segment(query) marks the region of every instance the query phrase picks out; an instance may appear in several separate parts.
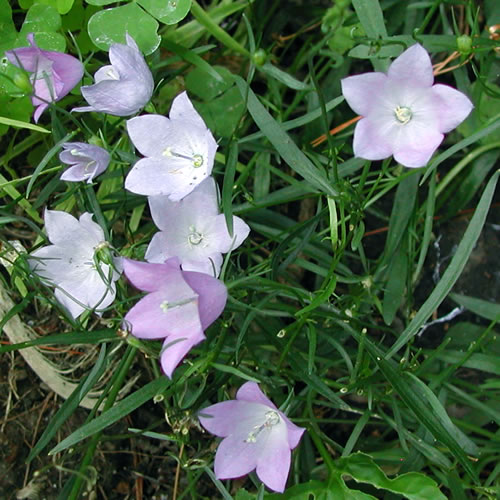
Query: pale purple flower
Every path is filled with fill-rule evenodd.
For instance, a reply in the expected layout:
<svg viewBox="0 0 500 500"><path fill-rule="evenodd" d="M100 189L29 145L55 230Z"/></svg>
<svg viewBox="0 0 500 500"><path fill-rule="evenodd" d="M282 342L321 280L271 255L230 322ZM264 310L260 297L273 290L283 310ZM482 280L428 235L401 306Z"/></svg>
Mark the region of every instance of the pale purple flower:
<svg viewBox="0 0 500 500"><path fill-rule="evenodd" d="M58 101L68 94L77 84L83 76L83 65L79 60L70 55L54 51L46 51L39 48L35 43L33 33L29 33L27 37L30 47L23 47L4 52L6 56L11 63L30 73L30 81L33 87L32 103L35 107L34 121L38 122L40 116L52 102Z"/></svg>
<svg viewBox="0 0 500 500"><path fill-rule="evenodd" d="M92 214L86 212L82 214L78 220L68 213L60 211L45 210L45 225L48 238L52 245L43 247L31 253L29 263L32 270L50 286L55 286L55 297L68 311L75 320L84 310L96 308L98 312L107 307L114 301L116 291L114 282L119 278L119 273L107 263L99 262L96 267L95 253L108 246L102 228L96 223L92 221Z"/></svg>
<svg viewBox="0 0 500 500"><path fill-rule="evenodd" d="M178 257L184 270L203 272L218 277L222 263L222 253L226 253L240 246L249 233L250 229L246 223L238 217L233 217L233 236L229 235L224 214L219 214L217 198L217 191L214 179L210 177L202 182L197 188L179 202L170 201L168 196L154 196L148 198L151 212L154 222L161 231L154 235L148 247L145 257L149 262L160 263L171 257Z"/></svg>
<svg viewBox="0 0 500 500"><path fill-rule="evenodd" d="M95 84L81 87L81 93L90 106L74 108L73 111L81 112L94 111L119 116L129 116L136 113L146 105L151 98L154 86L152 74L146 62L135 41L130 35L126 34L126 44L112 44L109 50L109 56L111 64L101 68L94 74Z"/></svg>
<svg viewBox="0 0 500 500"><path fill-rule="evenodd" d="M181 271L178 259L173 258L162 264L154 264L123 259L124 274L135 287L148 293L126 314L125 319L131 330L131 334L140 339L165 339L161 355L161 367L169 378L179 363L191 348L205 339L204 330L217 319L224 309L227 298L227 291L225 285L217 279L202 273Z"/></svg>
<svg viewBox="0 0 500 500"><path fill-rule="evenodd" d="M170 111L169 118L153 114L136 117L127 121L127 128L131 141L145 158L139 160L128 174L125 183L125 188L135 193L149 196L166 195L173 201L178 201L187 195L211 173L217 145L211 133L200 116L194 108L185 91L174 99Z"/></svg>
<svg viewBox="0 0 500 500"><path fill-rule="evenodd" d="M236 399L215 404L200 411L199 419L204 428L217 436L224 438L217 449L215 460L215 474L218 479L227 479L241 477L255 469L260 480L271 489L278 492L284 491L291 463L291 450L297 446L305 429L293 424L262 392L256 382L247 382L241 386L236 395Z"/></svg>
<svg viewBox="0 0 500 500"><path fill-rule="evenodd" d="M468 115L474 106L464 94L449 86L440 84L433 85L434 79L431 60L426 50L420 44L415 44L405 51L392 62L387 73L371 72L345 78L341 80L342 92L347 102L354 111L363 117L355 127L353 146L355 156L370 160L381 160L393 155L396 161L407 167L420 167L425 166L444 138L444 134L458 126Z"/></svg>
<svg viewBox="0 0 500 500"><path fill-rule="evenodd" d="M61 162L72 166L64 171L59 179L73 182L84 181L91 183L95 177L104 172L108 166L110 161L110 154L103 148L95 145L78 142L73 143L69 142L62 145L64 150L58 155Z"/></svg>

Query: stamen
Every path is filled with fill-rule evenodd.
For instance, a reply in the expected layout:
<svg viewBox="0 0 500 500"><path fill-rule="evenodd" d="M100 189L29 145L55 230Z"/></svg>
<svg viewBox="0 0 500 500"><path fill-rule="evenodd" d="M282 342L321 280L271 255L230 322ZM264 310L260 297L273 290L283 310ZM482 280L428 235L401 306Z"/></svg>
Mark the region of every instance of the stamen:
<svg viewBox="0 0 500 500"><path fill-rule="evenodd" d="M165 314L168 311L169 307L169 302L165 300L160 304L160 308Z"/></svg>
<svg viewBox="0 0 500 500"><path fill-rule="evenodd" d="M270 410L265 413L266 420L260 425L254 426L254 430L250 432L244 442L249 443L255 443L260 433L265 429L270 429L275 426L279 424L281 419L279 413L273 410Z"/></svg>
<svg viewBox="0 0 500 500"><path fill-rule="evenodd" d="M410 108L403 106L404 107L399 106L398 105L394 111L394 114L397 120L402 124L407 124L412 118L413 113L412 112Z"/></svg>
<svg viewBox="0 0 500 500"><path fill-rule="evenodd" d="M167 156L168 157L172 156L184 159L192 162L194 168L197 168L202 166L204 162L204 159L202 155L198 154L194 154L192 157L184 154L173 151L171 147L167 147L162 153L163 156Z"/></svg>
<svg viewBox="0 0 500 500"><path fill-rule="evenodd" d="M190 245L199 245L202 241L204 238L203 234L198 232L194 226L190 226L189 229L190 233L188 237L188 241Z"/></svg>

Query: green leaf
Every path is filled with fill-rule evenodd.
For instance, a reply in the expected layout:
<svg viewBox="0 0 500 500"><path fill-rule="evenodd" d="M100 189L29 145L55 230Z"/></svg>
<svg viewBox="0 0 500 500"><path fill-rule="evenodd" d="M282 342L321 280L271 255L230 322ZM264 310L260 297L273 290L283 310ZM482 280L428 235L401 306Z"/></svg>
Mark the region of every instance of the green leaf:
<svg viewBox="0 0 500 500"><path fill-rule="evenodd" d="M4 48L9 48L10 43L17 37L17 31L14 24L12 17L12 10L8 0L0 0L0 31L1 35L0 46L0 52L2 52Z"/></svg>
<svg viewBox="0 0 500 500"><path fill-rule="evenodd" d="M191 0L136 0L140 5L153 16L161 22L168 25L176 24L177 23L186 17L190 10L191 6Z"/></svg>
<svg viewBox="0 0 500 500"><path fill-rule="evenodd" d="M31 450L26 462L30 463L50 441L55 435L63 424L74 412L82 400L100 378L107 366L106 345L104 344L101 348L98 358L89 374L83 378L70 396L66 399L57 412L51 419L50 422L36 444Z"/></svg>
<svg viewBox="0 0 500 500"><path fill-rule="evenodd" d="M296 145L280 125L273 118L260 102L248 85L247 82L240 77L235 77L236 83L243 98L247 100L248 109L252 117L257 125L289 166L310 183L313 187L322 192L329 195L334 196L338 194L324 173L320 171Z"/></svg>
<svg viewBox="0 0 500 500"><path fill-rule="evenodd" d="M382 489L403 495L406 498L410 500L446 500L446 496L440 491L435 481L421 473L415 472L411 472L400 475L393 479L388 478L385 474L368 455L361 453L357 453L339 460L338 465L342 473L351 477L357 482L370 484L378 489Z"/></svg>
<svg viewBox="0 0 500 500"><path fill-rule="evenodd" d="M384 288L385 290L382 305L382 313L385 324L390 325L393 321L402 300L406 286L406 282L408 270L408 259L406 245L401 245L398 252L395 255L389 265L389 276L386 284Z"/></svg>
<svg viewBox="0 0 500 500"><path fill-rule="evenodd" d="M116 3L116 0L85 0L88 4L96 6L100 6L107 5L114 3Z"/></svg>
<svg viewBox="0 0 500 500"><path fill-rule="evenodd" d="M353 6L367 36L371 38L384 38L388 36L382 12L378 0L352 0Z"/></svg>
<svg viewBox="0 0 500 500"><path fill-rule="evenodd" d="M394 364L376 355L370 343L365 344L381 371L397 392L405 404L432 435L444 444L462 465L468 474L477 482L477 475L465 451L465 448L475 451L475 445L453 425L439 401L426 385L412 374L395 369Z"/></svg>
<svg viewBox="0 0 500 500"><path fill-rule="evenodd" d="M282 83L288 87L295 90L312 90L311 85L306 84L298 80L289 74L275 66L270 63L265 63L264 65L256 67L261 71L271 77Z"/></svg>
<svg viewBox="0 0 500 500"><path fill-rule="evenodd" d="M0 123L10 126L27 129L43 133L50 133L52 132L40 126L29 123L0 116Z"/></svg>
<svg viewBox="0 0 500 500"><path fill-rule="evenodd" d="M66 438L50 451L49 456L58 453L99 432L129 414L144 403L163 391L171 384L171 380L164 376L154 380L116 404L108 410L81 427Z"/></svg>
<svg viewBox="0 0 500 500"><path fill-rule="evenodd" d="M91 39L96 46L103 50L108 50L112 43L125 43L125 34L127 33L132 36L144 54L148 55L156 50L161 40L157 33L158 22L135 3L131 3L126 5L97 12L90 18L88 25L88 32Z"/></svg>
<svg viewBox="0 0 500 500"><path fill-rule="evenodd" d="M57 8L58 12L62 15L66 14L70 11L73 6L75 0L57 0Z"/></svg>
<svg viewBox="0 0 500 500"><path fill-rule="evenodd" d="M468 310L486 319L493 321L500 321L500 305L476 298L458 294L454 293L450 293L450 298L460 305L464 307Z"/></svg>
<svg viewBox="0 0 500 500"><path fill-rule="evenodd" d="M461 241L448 267L440 280L428 298L421 307L413 319L394 344L385 357L389 358L410 341L418 332L420 328L438 307L446 297L457 280L466 264L469 257L472 252L479 237L487 216L492 199L494 194L500 171L496 171L489 181L477 206L477 208Z"/></svg>
<svg viewBox="0 0 500 500"><path fill-rule="evenodd" d="M49 5L35 4L28 11L20 32L23 38L30 32L54 32L61 28L61 17L55 8ZM47 51L49 49L43 46Z"/></svg>

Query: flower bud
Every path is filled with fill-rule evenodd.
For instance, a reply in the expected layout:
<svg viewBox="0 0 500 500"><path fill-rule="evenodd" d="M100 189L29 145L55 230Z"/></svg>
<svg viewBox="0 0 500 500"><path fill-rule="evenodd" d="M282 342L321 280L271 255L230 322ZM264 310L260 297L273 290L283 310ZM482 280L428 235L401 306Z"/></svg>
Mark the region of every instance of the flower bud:
<svg viewBox="0 0 500 500"><path fill-rule="evenodd" d="M260 66L264 65L266 63L267 59L267 53L262 49L258 49L253 53L252 57L252 61L253 61L255 65Z"/></svg>
<svg viewBox="0 0 500 500"><path fill-rule="evenodd" d="M470 53L472 49L472 40L470 36L466 35L462 35L458 37L457 38L457 46L458 50L461 54L466 55L470 54Z"/></svg>

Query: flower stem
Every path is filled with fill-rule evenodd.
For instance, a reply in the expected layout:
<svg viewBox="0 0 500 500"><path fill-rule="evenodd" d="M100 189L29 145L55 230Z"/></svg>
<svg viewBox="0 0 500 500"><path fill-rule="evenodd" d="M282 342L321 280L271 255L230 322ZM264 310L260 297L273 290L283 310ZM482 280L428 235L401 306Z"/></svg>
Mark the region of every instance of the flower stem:
<svg viewBox="0 0 500 500"><path fill-rule="evenodd" d="M208 32L227 47L249 58L250 58L250 52L246 49L229 35L212 20L212 19L196 1L197 0L192 0L191 13L200 24L206 28Z"/></svg>
<svg viewBox="0 0 500 500"><path fill-rule="evenodd" d="M125 354L119 367L117 374L112 382L112 386L103 408L103 414L112 407L127 375L130 367L135 357L137 350L134 346L128 345ZM73 486L67 500L75 500L78 498L82 483L86 470L91 463L102 433L100 432L93 435L88 445Z"/></svg>

